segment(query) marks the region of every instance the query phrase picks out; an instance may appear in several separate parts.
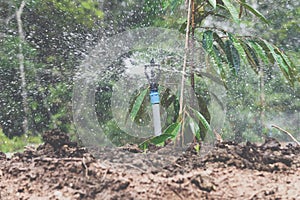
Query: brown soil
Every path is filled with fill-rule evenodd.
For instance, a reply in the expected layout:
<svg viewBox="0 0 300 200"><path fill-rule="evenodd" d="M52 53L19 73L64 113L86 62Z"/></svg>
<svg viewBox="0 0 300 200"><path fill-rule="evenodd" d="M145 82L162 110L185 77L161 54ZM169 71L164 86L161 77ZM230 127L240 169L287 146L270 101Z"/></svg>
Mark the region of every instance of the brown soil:
<svg viewBox="0 0 300 200"><path fill-rule="evenodd" d="M231 142L218 143L214 149L205 156L200 156L191 148L182 153L171 154L177 150L166 147L150 152L144 153L132 144L121 148L107 148L90 150L91 154L70 140L67 135L56 130L45 132L44 137L45 143L36 149L27 147L23 153L16 153L9 159L0 151L0 199L30 199L34 200L43 199L130 199L242 199L300 199L300 148L292 145L283 146L275 140L270 138L260 145L249 143L242 145Z"/></svg>

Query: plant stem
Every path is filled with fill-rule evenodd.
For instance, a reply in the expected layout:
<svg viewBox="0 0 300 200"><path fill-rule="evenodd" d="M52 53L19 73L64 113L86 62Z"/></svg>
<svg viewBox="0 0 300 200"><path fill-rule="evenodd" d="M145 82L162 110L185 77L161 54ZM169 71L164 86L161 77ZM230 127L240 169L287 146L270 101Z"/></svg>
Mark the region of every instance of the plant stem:
<svg viewBox="0 0 300 200"><path fill-rule="evenodd" d="M191 81L190 79L191 83L191 87L192 89L191 94L194 93L195 89L195 82L194 69L195 71L194 57L193 52L194 54L194 42L195 26L195 4L194 0L192 0L192 10L191 23L192 27L191 32L191 38L192 36L191 45L190 43L192 52L191 61Z"/></svg>
<svg viewBox="0 0 300 200"><path fill-rule="evenodd" d="M184 95L185 78L187 63L187 59L189 47L189 32L190 26L191 6L192 0L189 0L188 3L188 7L187 22L186 33L185 48L184 59L182 71L182 75L180 92L179 111L179 117L182 122L181 130L178 138L177 139L177 140L179 143L181 138L183 141L184 121L184 110L183 101Z"/></svg>
<svg viewBox="0 0 300 200"><path fill-rule="evenodd" d="M264 120L265 114L265 101L264 84L264 75L263 66L260 66L259 74L260 82L260 106L261 104L260 113L260 125L261 131L260 129L260 133L261 135L264 130L265 126Z"/></svg>
<svg viewBox="0 0 300 200"><path fill-rule="evenodd" d="M299 146L300 146L300 142L297 141L296 138L294 138L292 134L285 130L276 125L272 124L271 127L273 127L281 131L286 134Z"/></svg>
<svg viewBox="0 0 300 200"><path fill-rule="evenodd" d="M188 51L189 43L189 33L190 25L191 7L191 1L193 0L189 0L188 3L188 7L187 24L186 32L185 49L184 60L183 64L182 73L181 85L180 98L180 104L179 115L180 117L183 113L183 98L185 82L185 77L187 62Z"/></svg>

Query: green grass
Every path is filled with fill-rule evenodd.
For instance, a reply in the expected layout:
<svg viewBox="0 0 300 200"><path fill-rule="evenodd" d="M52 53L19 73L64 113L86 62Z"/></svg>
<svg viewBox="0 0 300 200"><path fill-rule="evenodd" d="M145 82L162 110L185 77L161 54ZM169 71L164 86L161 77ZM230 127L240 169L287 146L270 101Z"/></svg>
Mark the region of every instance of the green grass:
<svg viewBox="0 0 300 200"><path fill-rule="evenodd" d="M23 151L24 147L28 145L35 145L40 144L42 143L42 139L41 136L28 136L26 137L25 135L18 137L14 137L11 139L6 136L0 128L0 151L5 153L10 152L18 152Z"/></svg>

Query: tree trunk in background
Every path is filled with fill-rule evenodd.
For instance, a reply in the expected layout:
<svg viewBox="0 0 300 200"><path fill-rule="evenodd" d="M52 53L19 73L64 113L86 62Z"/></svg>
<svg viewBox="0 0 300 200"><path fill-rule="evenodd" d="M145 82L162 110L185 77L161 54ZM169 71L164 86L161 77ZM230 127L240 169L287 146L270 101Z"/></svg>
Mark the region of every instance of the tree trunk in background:
<svg viewBox="0 0 300 200"><path fill-rule="evenodd" d="M194 0L192 0L191 4L192 8L191 19L191 28L192 26L191 33L191 38L192 38L190 42L191 42L191 50L192 48L191 57L191 73L190 71L191 75L191 87L193 91L191 92L195 92L195 78L194 71L195 67L194 60L194 41L195 37L194 39L195 29L195 4Z"/></svg>
<svg viewBox="0 0 300 200"><path fill-rule="evenodd" d="M26 83L25 71L24 64L24 60L23 49L22 45L25 41L25 38L23 30L21 15L22 15L23 9L25 5L25 1L22 1L20 6L19 9L16 10L16 17L18 28L18 32L20 41L19 42L19 52L18 56L19 62L19 66L21 82L21 88L22 102L24 111L23 128L24 133L27 134L28 130L28 114L29 110L27 94Z"/></svg>
<svg viewBox="0 0 300 200"><path fill-rule="evenodd" d="M259 135L263 134L263 133L265 129L264 119L265 117L265 101L264 84L264 74L263 67L261 66L259 71L260 85L260 106L261 106L260 110L260 114L259 121L260 119L259 130L260 131Z"/></svg>

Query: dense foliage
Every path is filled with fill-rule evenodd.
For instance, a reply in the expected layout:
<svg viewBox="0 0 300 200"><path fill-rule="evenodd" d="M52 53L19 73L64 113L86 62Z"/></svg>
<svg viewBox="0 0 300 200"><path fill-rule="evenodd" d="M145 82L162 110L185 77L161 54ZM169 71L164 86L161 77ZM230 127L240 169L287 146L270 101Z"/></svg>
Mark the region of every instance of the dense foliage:
<svg viewBox="0 0 300 200"><path fill-rule="evenodd" d="M3 131L9 138L24 135L23 122L26 115L29 121L29 130L28 135L37 135L46 130L58 127L64 131L74 133L71 108L73 82L72 80L76 67L92 47L104 36L112 35L125 30L138 27L157 26L175 29L185 33L187 25L187 3L182 0L145 1L135 0L117 0L107 1L85 0L27 0L21 17L25 41L21 40L16 17L16 11L21 5L22 0L0 1L0 124ZM231 131L237 140L248 139L253 136L253 129L255 135L270 132L266 128L266 116L284 112L294 115L299 115L299 62L299 13L300 5L295 1L281 1L276 3L287 6L279 9L272 9L273 4L268 1L260 2L254 7L249 1L219 0L193 0L194 9L189 34L201 43L207 55L206 64L211 66L214 71L220 78L228 91L228 119L223 131L226 137L231 137ZM110 107L111 83L99 82L99 91L103 89L106 93L96 93L97 111L99 121L104 124L111 119ZM262 31L264 37L246 36L240 34L236 31L230 31L223 27L224 20L234 26L242 24L246 24ZM22 98L20 71L18 66L20 62L20 53L24 56L27 98L29 109L25 114ZM192 84L198 93L198 99L205 98L201 93L201 75L195 78L196 74L191 74ZM202 105L203 109L199 111L200 123L197 132L204 128L202 124L211 119L206 107ZM174 135L174 130L180 130L177 119L172 119L174 123L170 128L165 127L169 136ZM109 125L110 137L118 137L120 130L113 125ZM298 129L297 121L291 124L293 132ZM210 23L216 22L219 26L206 26ZM249 19L249 14L255 18L255 23ZM266 14L266 18L259 11ZM198 66L193 66L196 71ZM108 111L104 114L101 110ZM119 138L116 143L121 143ZM205 116L205 121L201 117Z"/></svg>

